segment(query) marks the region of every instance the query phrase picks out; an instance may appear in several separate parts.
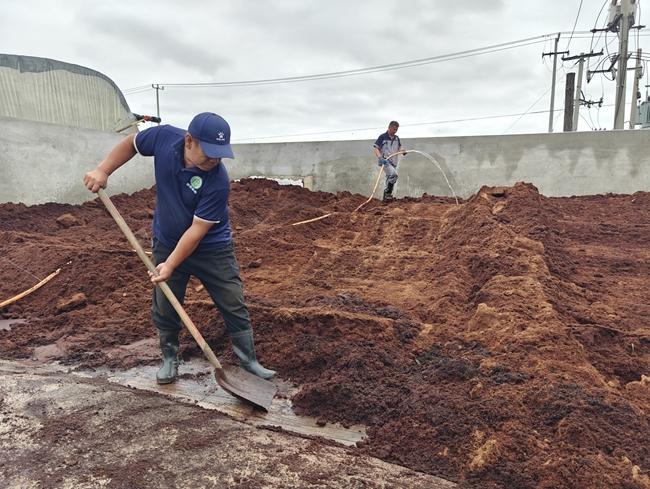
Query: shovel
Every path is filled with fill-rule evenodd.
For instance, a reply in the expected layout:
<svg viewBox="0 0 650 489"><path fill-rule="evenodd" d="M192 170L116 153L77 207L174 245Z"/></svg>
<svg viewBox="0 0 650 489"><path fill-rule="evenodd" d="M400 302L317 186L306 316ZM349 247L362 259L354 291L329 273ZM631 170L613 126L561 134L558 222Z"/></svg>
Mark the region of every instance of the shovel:
<svg viewBox="0 0 650 489"><path fill-rule="evenodd" d="M272 383L235 366L222 366L171 290L166 282L159 282L158 285L181 318L182 322L190 332L210 362L216 370L215 375L217 383L225 390L236 397L268 411L277 390L276 386ZM120 228L149 270L154 276L158 276L158 270L143 249L124 220L103 189L98 189L98 195Z"/></svg>

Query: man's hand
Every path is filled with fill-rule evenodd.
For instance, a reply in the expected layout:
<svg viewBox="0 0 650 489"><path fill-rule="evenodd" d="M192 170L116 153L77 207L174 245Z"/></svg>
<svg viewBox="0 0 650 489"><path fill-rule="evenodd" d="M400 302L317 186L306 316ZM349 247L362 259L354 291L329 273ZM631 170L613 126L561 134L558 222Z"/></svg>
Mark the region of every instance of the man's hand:
<svg viewBox="0 0 650 489"><path fill-rule="evenodd" d="M98 192L99 188L106 188L107 184L108 176L105 172L101 170L96 169L85 174L84 179L84 184L91 192L96 193Z"/></svg>
<svg viewBox="0 0 650 489"><path fill-rule="evenodd" d="M93 193L97 193L100 188L106 188L108 178L113 172L135 156L137 152L134 145L135 134L130 134L115 145L103 161L98 165L96 169L85 174L83 181L85 186Z"/></svg>
<svg viewBox="0 0 650 489"><path fill-rule="evenodd" d="M156 267L160 275L156 276L151 272L148 272L151 282L156 285L161 282L166 281L171 277L173 270L165 264L167 262L163 262Z"/></svg>
<svg viewBox="0 0 650 489"><path fill-rule="evenodd" d="M167 257L166 261L157 265L157 269L160 274L156 277L153 273L148 272L149 277L154 286L169 279L174 271L196 248L200 242L213 225L215 223L203 221L194 217L191 225L185 232L170 255Z"/></svg>
<svg viewBox="0 0 650 489"><path fill-rule="evenodd" d="M379 158L379 164L381 165L385 165L387 162L385 158Z"/></svg>

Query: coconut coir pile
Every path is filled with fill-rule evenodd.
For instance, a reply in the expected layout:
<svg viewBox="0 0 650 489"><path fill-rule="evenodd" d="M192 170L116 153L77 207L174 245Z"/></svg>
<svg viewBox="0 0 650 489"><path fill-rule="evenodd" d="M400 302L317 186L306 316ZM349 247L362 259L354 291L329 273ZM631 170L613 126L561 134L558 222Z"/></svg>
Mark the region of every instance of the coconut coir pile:
<svg viewBox="0 0 650 489"><path fill-rule="evenodd" d="M534 488L650 488L650 359L649 294L650 193L547 199L528 183L505 188L483 188L467 201L428 196L401 199L387 205L375 200L353 213L366 197L345 192L334 195L258 179L232 183L231 212L233 234L261 363L302 388L292 401L296 412L331 422L366 425L369 436L354 450L473 487ZM2 318L27 320L0 332L0 358L28 361L39 351L49 351L48 359L87 369L128 369L142 361L109 354L113 348L156 336L149 317L151 287L145 268L99 200L79 205L46 204L29 207L19 204L0 205L0 301L12 298L59 268L59 274L39 290L0 310ZM192 279L185 304L188 313L222 362L236 363L222 322L204 289ZM111 198L147 250L156 188ZM182 333L181 358L203 357L188 332ZM328 213L332 216L309 224L291 225Z"/></svg>

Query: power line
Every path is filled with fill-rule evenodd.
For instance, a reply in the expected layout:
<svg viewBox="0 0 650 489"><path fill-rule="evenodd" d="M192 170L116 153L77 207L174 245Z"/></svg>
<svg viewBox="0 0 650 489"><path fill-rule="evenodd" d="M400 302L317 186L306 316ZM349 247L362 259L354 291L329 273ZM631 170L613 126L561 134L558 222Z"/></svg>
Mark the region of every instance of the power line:
<svg viewBox="0 0 650 489"><path fill-rule="evenodd" d="M454 123L479 121L484 120L504 118L521 116L548 113L551 112L548 110L528 112L518 114L507 114L492 116L450 120L430 122L409 124L400 124L400 128L434 125ZM281 138L332 134L385 129L385 126L379 126L375 127L361 128L332 131L305 133L290 134L271 136L245 138L237 139L233 138L233 142L252 141L257 140ZM560 112L564 109L556 109L555 112Z"/></svg>
<svg viewBox="0 0 650 489"><path fill-rule="evenodd" d="M455 60L529 45L547 41L552 36L569 33L567 31L522 39L465 51L403 62L352 70L301 76L269 79L224 82L159 84L163 86L183 88L202 87L211 88L276 84L318 80L361 75L420 66L429 64ZM410 125L413 126L474 121L479 120L520 116L506 131L510 130L523 116L530 114L549 113L550 111L529 112L548 91L548 90L522 114L515 114L496 116L425 123ZM335 131L282 135L240 139L239 141L318 135L381 129L380 127L374 128L355 129ZM591 38L593 47L594 31L575 31L583 3L581 0L580 4L569 42L573 39L586 39ZM152 90L152 85L142 85L122 91L124 93L130 95Z"/></svg>
<svg viewBox="0 0 650 489"><path fill-rule="evenodd" d="M154 89L152 85L151 84L149 85L145 85L128 89L123 90L122 93L126 95L130 95L147 91L152 90Z"/></svg>
<svg viewBox="0 0 650 489"><path fill-rule="evenodd" d="M520 115L520 117L516 120L505 130L503 134L504 134L510 130L521 118L529 113L530 109L536 105L551 89L555 89L555 85L552 86L552 87L548 89L531 105L527 111ZM563 77L561 77L559 81L561 81ZM550 112L548 111L543 111L546 112Z"/></svg>
<svg viewBox="0 0 650 489"><path fill-rule="evenodd" d="M309 81L352 76L402 69L453 60L525 46L546 41L549 36L555 36L557 33L553 33L499 44L465 51L386 65L337 72L291 77L242 81L194 83L161 83L160 86L189 88L198 87L215 87L250 86ZM136 93L150 89L148 85L126 89L123 93ZM586 31L572 34L586 35L591 33Z"/></svg>
<svg viewBox="0 0 650 489"><path fill-rule="evenodd" d="M222 87L263 85L283 83L288 83L346 77L407 68L429 64L459 59L519 47L542 42L543 38L541 36L537 38L531 38L519 41L451 54L387 65L339 72L293 77L259 80L227 82L191 83L167 84L163 85L170 87Z"/></svg>
<svg viewBox="0 0 650 489"><path fill-rule="evenodd" d="M523 113L511 114L462 119L440 121L410 124L400 124L400 128L445 124L477 121L504 118L513 117L520 117L515 123L524 116L529 115L548 114L551 110L542 110L538 111L527 111ZM232 142L254 141L268 139L277 139L289 137L294 137L320 135L335 134L343 133L385 129L385 126L378 126L376 127L362 128L319 132L290 134L270 136L255 137L247 138L233 138ZM564 111L564 107L560 109L555 109L554 112L558 112L558 117L560 117ZM615 104L605 104L601 107L613 107Z"/></svg>
<svg viewBox="0 0 650 489"><path fill-rule="evenodd" d="M554 36L554 33L492 46L461 52L388 65L331 73L282 78L244 81L222 82L157 84L161 86L184 88L192 88L203 87L212 88L242 86L251 86L309 81L360 75L407 68L454 60L516 48L547 41L549 36ZM151 84L122 90L122 94L131 95L147 91L153 90ZM571 32L572 38L577 39L593 38L593 33L586 31ZM636 34L640 37L646 37L650 34ZM556 34L565 34L569 32L560 32Z"/></svg>
<svg viewBox="0 0 650 489"><path fill-rule="evenodd" d="M583 0L581 0L580 3L578 11L570 37L568 41L566 50L569 50L569 46L573 37L577 24L582 6L583 2Z"/></svg>

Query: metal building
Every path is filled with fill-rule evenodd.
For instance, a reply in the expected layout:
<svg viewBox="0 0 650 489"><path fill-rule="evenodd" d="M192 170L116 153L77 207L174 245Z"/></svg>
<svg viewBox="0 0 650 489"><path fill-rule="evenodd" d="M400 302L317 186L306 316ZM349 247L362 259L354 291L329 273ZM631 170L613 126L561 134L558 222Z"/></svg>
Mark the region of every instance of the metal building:
<svg viewBox="0 0 650 489"><path fill-rule="evenodd" d="M119 131L125 134L138 132L137 126L130 126L136 119L132 113L121 91L113 81L103 74L88 68L51 59L27 56L0 54L0 116L106 131Z"/></svg>

